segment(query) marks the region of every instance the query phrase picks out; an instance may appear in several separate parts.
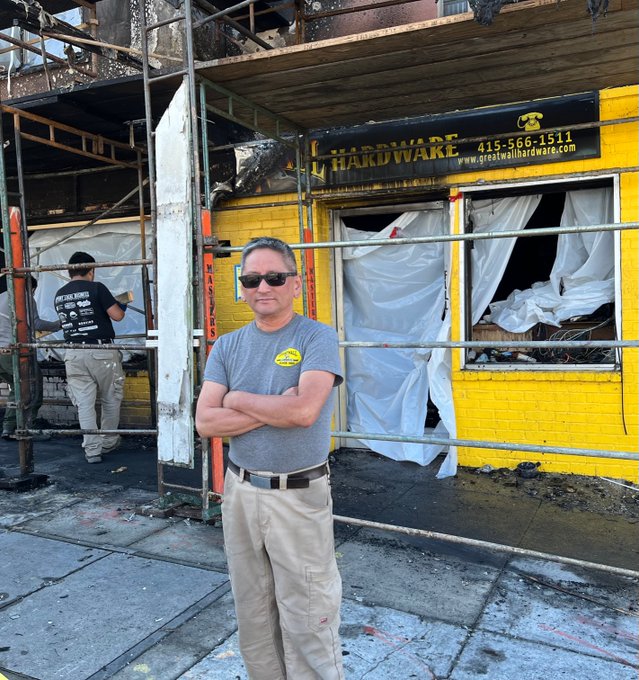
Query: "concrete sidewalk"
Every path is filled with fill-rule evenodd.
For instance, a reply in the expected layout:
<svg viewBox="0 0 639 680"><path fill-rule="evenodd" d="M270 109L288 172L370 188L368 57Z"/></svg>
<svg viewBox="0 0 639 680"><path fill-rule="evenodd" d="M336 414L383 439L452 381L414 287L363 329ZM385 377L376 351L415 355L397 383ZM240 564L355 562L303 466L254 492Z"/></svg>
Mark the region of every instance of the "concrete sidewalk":
<svg viewBox="0 0 639 680"><path fill-rule="evenodd" d="M83 466L76 448L63 441L36 445L36 470L47 472L55 483L37 491L20 494L0 491L0 677L46 680L170 680L244 680L220 527L177 518L164 519L136 514L135 509L158 496L141 472L124 484L119 468L152 469L154 452L137 450L133 444L101 466ZM636 680L639 667L638 579L536 559L510 558L500 553L337 523L336 530L338 561L344 584L341 630L346 678L373 680L421 678L467 680L485 677L492 680L609 678ZM336 514L447 532L634 569L639 565L639 525L624 517L561 508L479 476L435 481L434 469L400 464L364 452L339 453L332 466ZM0 446L0 466L11 466L7 445ZM78 475L89 475L80 489Z"/></svg>

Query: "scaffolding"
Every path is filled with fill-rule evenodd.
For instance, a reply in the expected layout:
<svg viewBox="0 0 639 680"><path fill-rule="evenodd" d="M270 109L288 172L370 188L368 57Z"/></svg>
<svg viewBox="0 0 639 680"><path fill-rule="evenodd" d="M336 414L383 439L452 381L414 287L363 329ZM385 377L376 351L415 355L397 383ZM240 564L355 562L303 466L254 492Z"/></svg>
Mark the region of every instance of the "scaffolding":
<svg viewBox="0 0 639 680"><path fill-rule="evenodd" d="M156 136L152 91L156 84L180 78L188 92L190 168L192 183L192 229L195 265L193 275L195 307L194 328L204 330L203 340L196 345L197 377L200 385L208 352L217 335L215 308L215 259L242 250L217 241L214 222L220 194L216 187L225 179L213 176L209 157L217 148L209 140L209 121L224 119L256 133L260 140L273 140L293 151L295 166L299 242L291 247L300 251L303 286L303 313L313 318L317 317L314 262L314 253L322 249L330 251L360 245L394 248L415 244L471 241L556 234L636 230L639 223L633 222L580 226L465 234L455 233L429 237L380 239L361 241L317 241L313 222L313 205L318 196L311 182L311 165L323 157L311 153L310 136L311 130L233 90L204 76L195 58L193 31L211 21L227 23L261 48L269 49L270 45L256 35L253 19L248 30L229 16L245 9L254 19L254 0L239 3L225 10L219 10L203 0L184 0L181 12L169 19L148 23L144 2L140 2L141 51L147 138L146 159L139 155L134 164L141 172L144 162L148 163L148 178L140 178L140 223L144 235L144 203L141 186L149 186L149 218L153 237L151 258L135 261L142 269L148 294L147 309L157 309L157 300L146 267L157 265L156 242L158 210L155 144ZM158 489L162 507L183 502L199 508L201 518L207 520L219 513L223 474L222 441L203 439L201 443L201 485L172 484L167 478L166 464L158 461ZM637 450L621 451L518 444L511 442L421 436L411 433L392 435L382 432L353 432L339 427L332 434L339 441L350 439L388 441L575 456L590 456L639 461ZM150 51L149 38L159 28L174 24L184 28L184 59L177 69L155 70L150 63L156 56ZM612 348L618 353L639 348L639 340L616 340L600 341L482 341L481 346L489 348L537 347L554 348ZM380 338L378 342L341 341L340 345L346 353L351 348L469 349L478 346L476 341L434 341L422 343L393 343ZM30 338L26 341L15 336L13 349L16 385L20 385L23 352L43 346ZM21 468L25 474L33 471L29 435L34 432L21 415ZM122 163L113 150L106 156L94 153L95 141L77 132L84 156L112 164ZM15 281L28 272L39 271L27 266L7 265L7 275L13 291ZM635 117L594 122L583 127L598 127L638 121ZM11 223L6 185L2 197L3 222ZM504 136L496 135L463 138L458 141L494 141ZM127 431L119 430L120 434L157 434L156 429ZM194 20L195 6L210 13L205 19ZM23 113L5 109L5 113L16 116L18 136ZM12 263L11 241L5 232L5 249ZM15 398L20 410L28 404L20 394ZM58 434L80 434L80 430L61 430ZM150 333L155 331L151 316L146 330ZM146 343L153 359L149 365L155 362L152 343ZM344 195L361 199L364 191ZM425 142L415 148L426 148L438 144ZM336 156L346 158L355 153L344 151ZM508 136L525 137L529 133L522 131ZM15 292L11 304L17 309ZM305 17L310 22L319 17ZM211 286L203 284L210 278Z"/></svg>
<svg viewBox="0 0 639 680"><path fill-rule="evenodd" d="M157 272L157 251L156 234L157 216L154 129L151 88L158 83L173 83L182 76L188 86L192 109L191 130L198 130L195 96L193 32L215 20L217 35L234 45L234 39L221 28L227 25L261 48L270 49L270 45L255 34L257 17L284 9L295 9L293 3L283 3L256 13L253 0L240 5L249 14L230 17L238 8L220 10L206 0L191 1L173 17L147 25L145 3L139 3L141 50L98 41L95 5L86 5L87 23L78 27L69 25L44 11L37 15L23 3L15 2L13 19L24 28L40 36L39 40L21 40L11 35L3 35L12 50L24 49L42 56L48 88L51 84L47 61L66 66L77 73L97 79L97 57L105 57L142 71L148 146L134 144L132 120L129 145L14 107L3 105L0 114L4 121L11 120L14 139L2 144L0 172L5 266L13 337L11 346L2 350L12 354L17 422L16 437L19 449L20 478L2 482L5 488L22 488L43 483L45 476L34 474L32 441L35 434L60 436L86 434L157 435L156 376L158 335L155 327L158 304L156 283L148 272ZM112 345L101 345L106 349L143 351L148 355L149 387L152 428L107 430L57 429L34 428L28 413L34 382L35 352L42 349L87 349L84 345L35 339L30 318L31 273L75 269L66 264L31 266L28 245L27 203L22 158L22 139L54 150L97 162L95 167L54 173L36 172L39 179L66 174L77 176L96 172L102 168L134 170L138 176L138 185L109 208L77 229L74 234L95 224L137 196L139 207L141 257L136 260L100 262L87 268L135 266L140 268L144 297L145 337L143 346L120 339ZM187 502L201 507L202 518L208 519L210 499L208 453L204 442L201 487L170 483L165 476L165 465L158 461L158 487L161 505ZM192 216L197 249L195 281L202 281L205 248L210 255L215 244L201 229L206 220L194 179L201 176L197 135L190 135L193 145L191 177L193 182L196 209ZM159 55L149 50L149 37L153 32L178 22L184 24L183 56ZM93 56L90 67L72 60L70 54L63 60L45 49L45 39L55 39L88 51ZM9 193L6 154L13 153L18 192ZM182 64L166 70L151 65L151 60ZM200 366L205 362L207 345L196 340L194 346L200 346ZM204 316L204 300L200 298L198 306L198 326ZM194 22L195 6L207 18ZM221 478L217 470L213 486L221 489ZM145 228L147 219L151 224L149 240ZM237 20L249 19L249 30ZM221 446L213 449L221 462ZM145 190L149 193L148 211L145 205ZM83 32L88 25L91 33Z"/></svg>
<svg viewBox="0 0 639 680"><path fill-rule="evenodd" d="M204 206L207 216L207 228L205 238L197 243L197 262L211 256L211 250L217 258L242 250L216 242L209 225L215 213L218 198L212 188L221 183L224 178L212 177L209 165L209 153L222 147L211 147L207 135L209 115L225 118L257 133L261 140L274 140L294 150L295 160L299 230L299 243L291 245L293 249L301 251L302 275L304 286L304 313L314 318L316 311L313 253L321 249L332 250L360 245L372 246L399 247L407 244L475 241L485 239L532 237L541 235L636 230L639 224L634 222L528 229L524 232L510 230L498 232L455 234L409 239L404 238L319 242L314 237L312 205L317 196L311 183L311 164L328 157L311 154L308 130L231 89L204 76L197 67L189 62L183 75L191 94L193 148L199 148L202 172L194 171L196 193L201 190L201 198L193 204ZM609 458L639 461L637 450L624 451L531 445L449 437L430 437L411 434L391 435L381 432L349 432L337 429L332 434L338 439L397 441L500 450ZM482 348L538 348L572 349L600 348L613 349L619 358L621 350L638 349L639 340L601 340L535 341L481 341ZM381 339L375 343L341 341L340 346L345 350L354 347L386 348L459 349L477 347L478 341L431 342L425 343L392 343ZM212 329L200 351L200 372L203 368L207 346L215 340L216 324L202 309L198 326ZM624 118L564 127L593 128L638 121L636 118ZM220 456L214 454L212 458L213 478L219 481L222 462ZM457 140L461 143L470 141L494 141L506 136L495 134ZM346 150L330 156L332 160L357 154ZM194 215L195 234L201 234L200 216ZM416 147L422 149L435 145L439 142L420 142ZM240 3L225 11L229 13L242 7L247 3ZM513 136L524 138L531 133L522 130ZM221 488L213 486L213 498L221 492ZM213 441L212 448L219 451L220 443ZM189 3L185 2L185 16L189 13ZM358 192L356 198L361 198L365 192ZM225 148L234 147L232 141ZM251 204L252 209L260 205ZM214 303L207 308L214 309Z"/></svg>
<svg viewBox="0 0 639 680"><path fill-rule="evenodd" d="M74 234L90 226L113 211L117 205L137 194L140 201L140 238L143 250L141 259L85 265L89 268L139 266L145 283L145 303L149 304L148 267L153 260L145 258L145 221L142 192L146 181L143 177L143 149L134 145L127 145L2 104L0 108L0 117L11 117L14 133L12 143L5 143L0 130L0 141L3 151L0 155L0 206L2 213L5 266L3 272L6 277L12 328L12 345L8 350L12 351L18 448L20 464L20 489L30 483L38 485L43 482L42 475L34 475L32 440L34 435L49 434L88 434L82 430L35 430L30 420L29 406L36 390L34 369L37 349L58 347L87 350L89 346L81 344L35 341L30 300L33 294L30 274L36 272L70 270L81 268L75 265L31 266L28 244L27 202L22 159L22 140L26 139L71 154L97 161L111 167L134 169L138 175L138 185L120 201L78 229ZM10 196L7 183L6 156L10 147L14 151L18 190ZM141 349L140 344L126 345L103 345L115 349ZM30 131L24 129L25 121L31 124ZM153 317L147 316L147 323L151 323ZM132 434L124 429L120 434Z"/></svg>

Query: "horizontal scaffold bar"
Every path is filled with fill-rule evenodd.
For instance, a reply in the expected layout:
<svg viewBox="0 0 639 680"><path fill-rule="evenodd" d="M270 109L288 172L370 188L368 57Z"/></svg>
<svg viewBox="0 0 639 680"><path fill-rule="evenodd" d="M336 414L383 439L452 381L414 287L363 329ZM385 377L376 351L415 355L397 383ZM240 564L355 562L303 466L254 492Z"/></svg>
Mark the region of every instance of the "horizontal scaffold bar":
<svg viewBox="0 0 639 680"><path fill-rule="evenodd" d="M27 267L22 267L6 268L2 270L3 272L9 269L15 274L21 274L33 272L58 271L85 269L92 269L112 267L152 265L153 259L136 259L134 260L127 260L104 262L100 262L73 264L62 264L46 265Z"/></svg>
<svg viewBox="0 0 639 680"><path fill-rule="evenodd" d="M588 456L639 461L639 451L614 451L598 449L588 449L565 447L541 446L537 445L458 439L433 436L412 436L375 433L334 431L331 436L341 438L376 441L382 441L423 444L436 444L446 446L457 446L462 447L491 449L507 451L518 451L554 455L571 455L584 457Z"/></svg>
<svg viewBox="0 0 639 680"><path fill-rule="evenodd" d="M585 225L502 231L498 232L477 232L457 234L446 234L418 237L408 237L352 240L354 241L332 241L292 244L290 248L299 250L337 248L372 247L392 245L394 246L446 242L485 240L496 238L512 238L542 236L554 234L582 233L612 231L625 231L639 228L639 222L625 222L594 225ZM224 253L241 252L244 246L218 246L214 248L216 253Z"/></svg>
<svg viewBox="0 0 639 680"><path fill-rule="evenodd" d="M442 348L465 348L474 349L479 346L486 348L504 349L533 348L621 348L639 348L639 340L610 340L556 341L488 341L479 339L472 341L429 341L417 343L358 341L340 341L339 346L346 348L372 348L395 349ZM587 328L576 332L589 332Z"/></svg>
<svg viewBox="0 0 639 680"><path fill-rule="evenodd" d="M481 549L508 553L522 557L546 560L589 569L594 569L626 577L639 578L639 571L571 558L560 555L546 553L508 545L500 544L427 530L389 524L338 515L334 515L333 519L337 522L374 529L388 531L469 546Z"/></svg>
<svg viewBox="0 0 639 680"><path fill-rule="evenodd" d="M36 434L45 434L63 436L91 434L137 436L153 436L157 434L157 429L125 429L119 430L79 429L40 429L16 430L16 438L25 437Z"/></svg>
<svg viewBox="0 0 639 680"><path fill-rule="evenodd" d="M22 348L35 349L81 349L94 350L98 347L107 350L112 349L134 351L146 351L152 349L156 349L155 345L151 345L128 343L112 343L110 344L102 343L98 345L89 343L73 343L61 341L44 341L32 343L18 343L13 346L7 348L10 349Z"/></svg>

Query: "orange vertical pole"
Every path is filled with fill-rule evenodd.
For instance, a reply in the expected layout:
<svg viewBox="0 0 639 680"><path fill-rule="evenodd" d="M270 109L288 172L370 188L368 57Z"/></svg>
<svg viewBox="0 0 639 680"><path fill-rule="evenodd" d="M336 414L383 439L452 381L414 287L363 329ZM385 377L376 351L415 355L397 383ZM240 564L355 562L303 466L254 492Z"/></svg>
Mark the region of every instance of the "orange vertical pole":
<svg viewBox="0 0 639 680"><path fill-rule="evenodd" d="M16 315L16 338L18 343L29 343L28 326L27 295L26 279L22 276L13 277L15 309ZM19 208L14 207L10 209L10 233L12 256L12 264L14 268L22 267L24 262L21 228L21 216ZM30 403L29 365L30 353L29 349L21 348L18 354L19 358L21 391L21 400L24 405Z"/></svg>
<svg viewBox="0 0 639 680"><path fill-rule="evenodd" d="M30 365L31 351L26 348L22 347L17 351L19 384L15 386L17 428L22 429L30 424L24 417L24 406L30 404L32 396L30 381L31 370ZM24 276L14 276L10 278L13 285L16 329L16 342L21 343L28 343L29 339L28 324L27 294L26 280ZM10 230L11 261L13 269L23 267L24 260L23 243L21 229L21 212L16 206L9 209ZM25 475L33 472L33 462L32 443L30 439L19 439L19 453L21 474Z"/></svg>
<svg viewBox="0 0 639 680"><path fill-rule="evenodd" d="M306 274L305 279L307 294L307 300L308 316L312 319L317 320L317 310L316 287L315 275L314 252L312 249L304 249L303 254L305 265L305 270ZM309 243L313 242L313 234L308 228L304 228L304 242Z"/></svg>
<svg viewBox="0 0 639 680"><path fill-rule="evenodd" d="M28 343L28 337L26 295L26 281L24 277L20 276L13 279L16 316L16 329L17 341L23 343ZM10 233L12 256L12 267L19 268L23 267L23 248L21 232L21 219L20 210L15 207L10 207Z"/></svg>
<svg viewBox="0 0 639 680"><path fill-rule="evenodd" d="M217 338L214 262L214 256L211 248L204 248L203 263L204 283L203 287L204 303L204 341L206 345L206 355L208 356L210 349L209 341ZM211 458L212 492L222 494L224 489L223 446L221 438L211 438L210 443ZM202 232L204 243L210 243L213 237L211 213L209 209L202 209Z"/></svg>

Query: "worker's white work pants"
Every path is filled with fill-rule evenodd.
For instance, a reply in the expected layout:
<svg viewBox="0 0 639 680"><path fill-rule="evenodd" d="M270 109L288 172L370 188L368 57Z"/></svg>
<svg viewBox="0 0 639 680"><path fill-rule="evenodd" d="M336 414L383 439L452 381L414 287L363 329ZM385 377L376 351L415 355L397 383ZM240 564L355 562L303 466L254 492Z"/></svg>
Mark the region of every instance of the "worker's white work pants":
<svg viewBox="0 0 639 680"><path fill-rule="evenodd" d="M240 648L249 678L253 680L343 680L341 647L338 632L340 622L341 580L336 563L333 532L332 502L328 475L311 481L308 489L258 489L228 469L225 478L225 490L222 508L225 545L237 616Z"/></svg>
<svg viewBox="0 0 639 680"><path fill-rule="evenodd" d="M99 394L101 405L100 430L118 430L125 378L122 366L121 355L118 350L100 349L98 345L91 345L84 349L70 349L65 352L65 364L67 379L71 400L78 410L78 418L81 429L98 429L96 409L96 399ZM99 457L103 450L113 449L119 441L119 435L106 435L88 434L83 436L83 446L87 459Z"/></svg>

